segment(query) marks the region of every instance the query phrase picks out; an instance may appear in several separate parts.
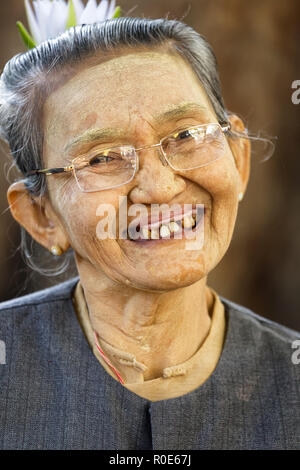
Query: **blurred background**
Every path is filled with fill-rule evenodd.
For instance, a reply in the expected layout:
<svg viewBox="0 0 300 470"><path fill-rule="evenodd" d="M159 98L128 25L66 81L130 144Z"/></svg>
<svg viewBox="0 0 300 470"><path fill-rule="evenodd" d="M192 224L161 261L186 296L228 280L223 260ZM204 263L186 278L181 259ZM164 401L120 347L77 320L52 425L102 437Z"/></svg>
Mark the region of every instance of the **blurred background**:
<svg viewBox="0 0 300 470"><path fill-rule="evenodd" d="M226 108L239 115L250 132L262 136L277 137L275 141L276 148L272 158L263 162L264 155L260 146L252 157L251 176L247 191L241 204L235 230L231 244L224 258L209 276L208 283L221 295L247 307L259 314L292 328L300 330L300 187L300 131L300 106L292 103L292 82L300 79L300 0L253 0L249 1L243 0L120 0L123 16L149 17L153 18L166 17L183 21L205 36L212 45L217 57ZM5 190L14 177L5 175L11 162L5 144L0 146L0 301L8 299L52 285L76 274L73 268L66 275L55 278L47 278L33 273L24 264L19 250L20 229L9 213ZM0 4L0 70L13 55L25 50L14 24L20 19L27 26L23 0L11 0Z"/></svg>

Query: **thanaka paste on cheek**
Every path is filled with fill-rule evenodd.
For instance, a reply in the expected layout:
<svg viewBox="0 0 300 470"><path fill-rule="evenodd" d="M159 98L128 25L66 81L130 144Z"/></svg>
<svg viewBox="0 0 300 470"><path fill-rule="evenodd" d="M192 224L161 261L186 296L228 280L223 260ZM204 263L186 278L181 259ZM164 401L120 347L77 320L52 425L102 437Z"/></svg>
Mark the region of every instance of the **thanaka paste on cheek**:
<svg viewBox="0 0 300 470"><path fill-rule="evenodd" d="M220 235L232 231L227 225L228 214L232 209L230 203L232 189L232 164L229 159L224 158L213 164L184 175L176 175L168 168L162 167L156 149L139 153L140 168L132 184L119 189L90 193L80 193L79 187L74 187L74 193L66 191L62 210L73 239L79 251L88 253L88 258L98 265L100 270L126 284L125 279L142 288L172 289L179 284L187 285L206 275L215 259L221 259L227 241L223 244ZM45 104L45 120L46 124L45 151L50 167L52 157L63 154L64 147L80 133L91 128L98 129L107 127L126 128L128 137L132 136L131 143L138 147L157 142L158 137L151 118L166 108L172 109L180 103L196 101L210 112L210 105L195 74L180 57L158 52L143 52L126 54L89 68L84 68L50 96ZM98 203L113 204L117 210L119 193L126 195L130 203L142 203L149 207L154 202L203 203L208 210L208 215L205 221L205 243L201 252L186 251L181 241L173 248L167 244L151 251L146 248L129 246L126 240L97 240L96 228L100 218L97 214ZM118 104L118 109L112 105L112 97ZM47 126L48 121L55 123L55 127ZM197 122L185 119L179 123ZM213 231L210 224L214 220Z"/></svg>

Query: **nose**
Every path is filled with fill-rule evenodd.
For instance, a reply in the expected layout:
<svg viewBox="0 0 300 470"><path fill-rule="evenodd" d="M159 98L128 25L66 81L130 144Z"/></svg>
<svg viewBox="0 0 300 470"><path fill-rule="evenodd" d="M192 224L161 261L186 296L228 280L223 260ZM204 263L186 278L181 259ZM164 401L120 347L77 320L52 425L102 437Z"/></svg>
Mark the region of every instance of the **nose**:
<svg viewBox="0 0 300 470"><path fill-rule="evenodd" d="M161 204L169 202L178 194L185 190L186 184L183 178L174 172L170 166L167 163L159 147L146 149L138 151L139 163L139 169L134 179L135 185L129 194L131 201L136 204L138 203L149 204L153 203L157 204Z"/></svg>

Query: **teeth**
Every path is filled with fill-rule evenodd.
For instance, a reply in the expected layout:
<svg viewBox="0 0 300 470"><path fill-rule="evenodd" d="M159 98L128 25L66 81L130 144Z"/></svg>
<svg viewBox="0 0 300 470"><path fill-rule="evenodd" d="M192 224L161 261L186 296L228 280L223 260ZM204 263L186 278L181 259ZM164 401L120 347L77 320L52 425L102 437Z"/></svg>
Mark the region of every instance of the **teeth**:
<svg viewBox="0 0 300 470"><path fill-rule="evenodd" d="M171 221L168 225L168 229L169 227L170 232L178 232L180 229L179 225L178 224L178 223L172 221L172 223Z"/></svg>
<svg viewBox="0 0 300 470"><path fill-rule="evenodd" d="M158 239L161 237L165 238L170 237L170 233L175 233L182 229L181 227L187 228L191 228L195 227L196 223L196 216L190 215L186 215L182 220L172 221L166 224L164 224L159 227L152 227L151 230L148 226L142 227L142 235L143 239Z"/></svg>
<svg viewBox="0 0 300 470"><path fill-rule="evenodd" d="M191 228L194 224L195 223L194 219L190 214L189 216L185 216L182 222L183 227L186 228Z"/></svg>
<svg viewBox="0 0 300 470"><path fill-rule="evenodd" d="M163 237L169 237L170 235L170 231L167 225L162 225L160 229L160 236Z"/></svg>

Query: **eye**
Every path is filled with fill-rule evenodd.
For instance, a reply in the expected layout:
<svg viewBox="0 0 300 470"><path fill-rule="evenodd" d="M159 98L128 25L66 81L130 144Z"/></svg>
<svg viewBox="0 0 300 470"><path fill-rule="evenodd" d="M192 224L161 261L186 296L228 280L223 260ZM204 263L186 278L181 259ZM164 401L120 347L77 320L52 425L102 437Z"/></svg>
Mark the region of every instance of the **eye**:
<svg viewBox="0 0 300 470"><path fill-rule="evenodd" d="M100 153L91 157L89 160L89 165L92 166L97 166L106 163L112 162L120 158L120 156L111 152L110 152L106 154L104 153Z"/></svg>
<svg viewBox="0 0 300 470"><path fill-rule="evenodd" d="M190 130L189 130L185 130L183 131L179 133L178 132L177 139L180 140L193 136L192 135Z"/></svg>
<svg viewBox="0 0 300 470"><path fill-rule="evenodd" d="M182 140L187 140L191 138L198 139L205 138L205 129L200 127L198 128L190 128L179 131L177 133L173 134L171 138L178 142L178 141Z"/></svg>

